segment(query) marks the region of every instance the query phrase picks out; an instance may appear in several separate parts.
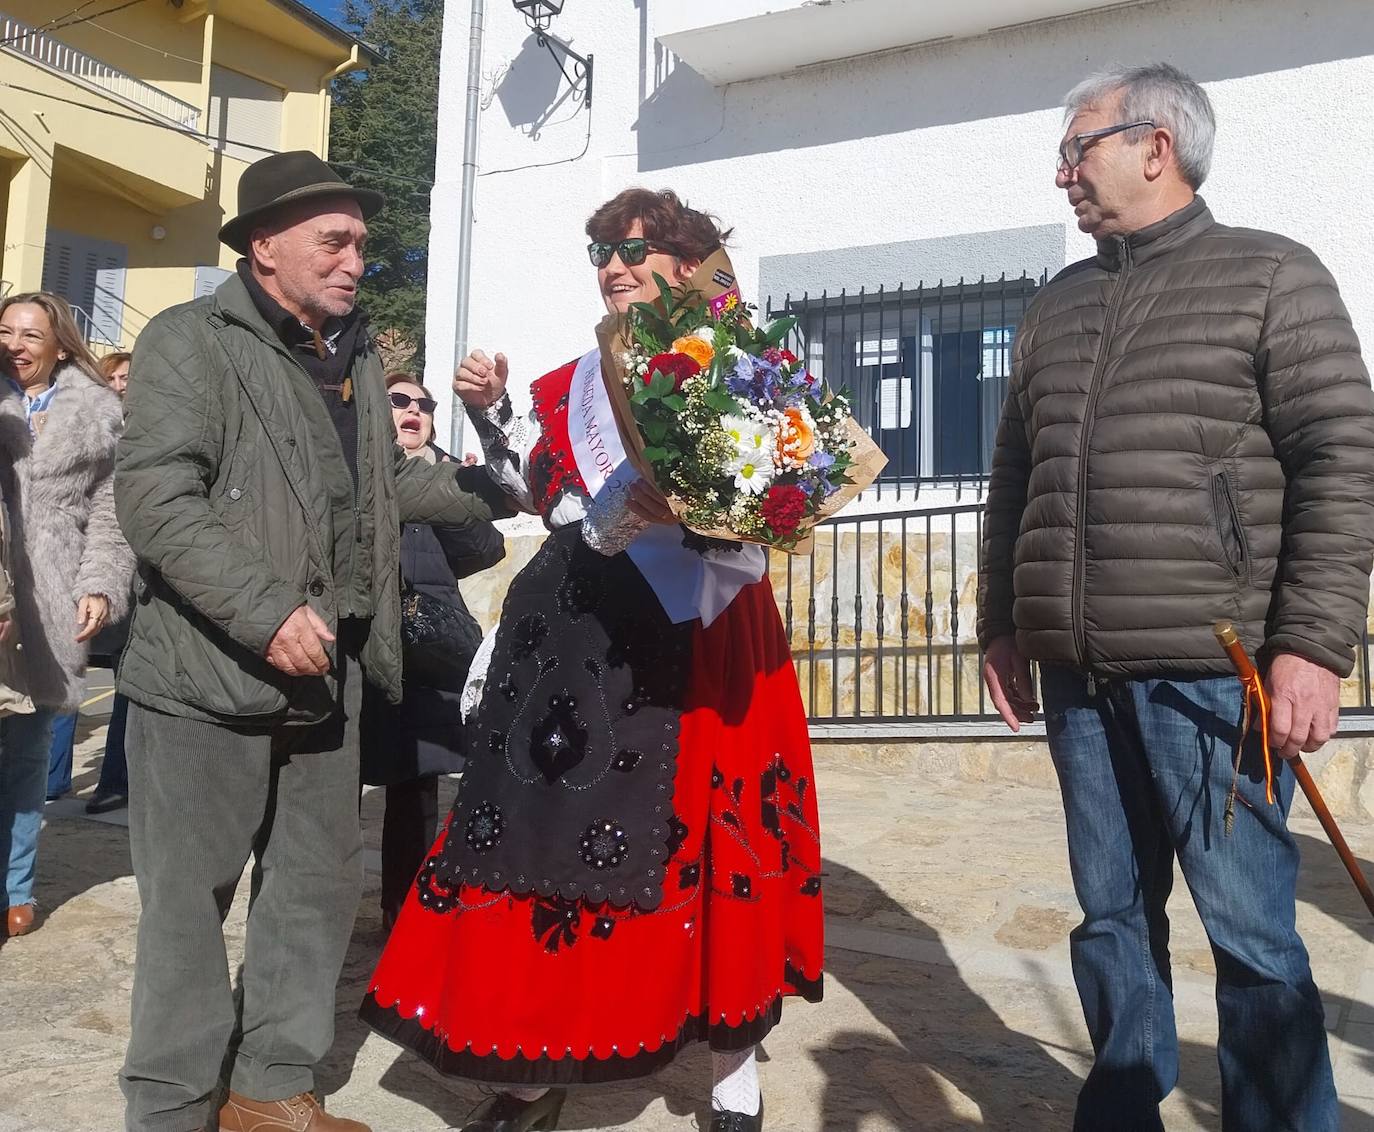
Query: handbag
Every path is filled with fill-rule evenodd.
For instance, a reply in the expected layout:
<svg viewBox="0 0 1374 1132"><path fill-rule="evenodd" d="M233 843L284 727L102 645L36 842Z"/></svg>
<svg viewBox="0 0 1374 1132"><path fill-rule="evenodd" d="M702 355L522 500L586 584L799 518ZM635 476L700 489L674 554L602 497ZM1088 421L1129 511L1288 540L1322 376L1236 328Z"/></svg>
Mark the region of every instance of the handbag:
<svg viewBox="0 0 1374 1132"><path fill-rule="evenodd" d="M476 619L462 605L445 601L407 586L402 595L401 620L403 675L405 682L449 692L462 692L472 660L481 642L483 633Z"/></svg>

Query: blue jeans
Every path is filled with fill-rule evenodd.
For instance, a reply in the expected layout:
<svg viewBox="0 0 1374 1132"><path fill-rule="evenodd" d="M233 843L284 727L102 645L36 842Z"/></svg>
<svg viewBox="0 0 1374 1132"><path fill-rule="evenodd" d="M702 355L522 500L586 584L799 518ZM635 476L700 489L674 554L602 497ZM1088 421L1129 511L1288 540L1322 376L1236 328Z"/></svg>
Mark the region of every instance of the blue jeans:
<svg viewBox="0 0 1374 1132"><path fill-rule="evenodd" d="M55 716L52 722L52 736L50 748L50 759L46 790L47 798L59 798L70 792L72 784L75 733L78 715L74 712Z"/></svg>
<svg viewBox="0 0 1374 1132"><path fill-rule="evenodd" d="M1163 1129L1157 1106L1177 1082L1179 1058L1171 986L1166 908L1176 858L1211 944L1216 967L1224 1130L1330 1132L1338 1128L1338 1110L1320 999L1294 919L1298 851L1285 823L1295 781L1286 766L1276 765L1276 805L1266 804L1261 746L1253 734L1244 747L1233 832L1225 834L1224 816L1242 707L1240 684L1233 677L1117 680L1101 684L1090 698L1084 676L1048 666L1041 673L1049 742L1064 801L1072 877L1084 920L1070 935L1070 957L1096 1059L1078 1099L1074 1130L1084 1132Z"/></svg>
<svg viewBox="0 0 1374 1132"><path fill-rule="evenodd" d="M0 859L7 863L3 908L33 903L33 886L37 847L43 816L54 713L46 708L30 714L0 717Z"/></svg>
<svg viewBox="0 0 1374 1132"><path fill-rule="evenodd" d="M125 741L129 700L117 692L113 699L107 731L105 749L96 790L96 795L117 794L128 794L128 776Z"/></svg>

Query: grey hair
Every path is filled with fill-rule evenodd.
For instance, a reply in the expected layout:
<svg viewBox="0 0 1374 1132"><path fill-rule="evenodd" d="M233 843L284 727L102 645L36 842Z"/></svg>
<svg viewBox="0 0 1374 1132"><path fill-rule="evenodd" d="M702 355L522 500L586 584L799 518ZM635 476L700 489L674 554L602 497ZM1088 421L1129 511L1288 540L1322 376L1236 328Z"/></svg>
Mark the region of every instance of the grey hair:
<svg viewBox="0 0 1374 1132"><path fill-rule="evenodd" d="M1089 106L1098 106L1117 91L1121 92L1120 110L1123 121L1147 120L1169 130L1173 137L1175 155L1181 174L1195 190L1203 184L1210 169L1216 127L1214 111L1207 94L1197 82L1173 65L1160 62L1133 67L1113 69L1093 74L1078 84L1065 96L1066 120ZM1146 131L1142 129L1127 133L1128 141L1142 140Z"/></svg>

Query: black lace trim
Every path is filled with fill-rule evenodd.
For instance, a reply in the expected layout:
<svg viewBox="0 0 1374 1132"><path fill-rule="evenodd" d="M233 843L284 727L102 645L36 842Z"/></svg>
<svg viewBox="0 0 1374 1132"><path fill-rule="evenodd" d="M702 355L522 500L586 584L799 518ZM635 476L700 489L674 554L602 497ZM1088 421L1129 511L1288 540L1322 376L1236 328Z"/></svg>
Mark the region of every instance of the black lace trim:
<svg viewBox="0 0 1374 1132"><path fill-rule="evenodd" d="M712 552L729 552L738 553L743 550L744 544L739 542L712 538L683 527L682 547L702 555Z"/></svg>
<svg viewBox="0 0 1374 1132"><path fill-rule="evenodd" d="M405 1018L393 1007L383 1007L370 991L359 1010L359 1017L379 1034L415 1052L445 1075L495 1084L536 1085L602 1084L650 1076L669 1064L682 1049L705 1040L717 1052L737 1052L758 1044L781 1021L784 995L779 994L758 1016L735 1025L711 1023L701 1014L688 1017L676 1035L657 1048L606 1059L540 1056L505 1059L495 1054L481 1055L454 1049L416 1020ZM823 1000L823 976L811 981L790 965L786 966L786 981L797 988L796 996L812 1004Z"/></svg>

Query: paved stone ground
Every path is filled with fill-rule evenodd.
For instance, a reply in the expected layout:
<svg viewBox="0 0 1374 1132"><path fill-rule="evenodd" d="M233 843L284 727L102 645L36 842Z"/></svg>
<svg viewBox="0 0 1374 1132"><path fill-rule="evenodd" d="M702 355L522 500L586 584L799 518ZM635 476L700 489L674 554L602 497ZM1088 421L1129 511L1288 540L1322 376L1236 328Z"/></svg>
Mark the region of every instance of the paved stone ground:
<svg viewBox="0 0 1374 1132"><path fill-rule="evenodd" d="M826 839L829 940L827 998L821 1006L794 1005L766 1045L762 1075L771 1128L800 1132L880 1132L985 1128L1057 1132L1070 1126L1073 1100L1086 1066L1087 1044L1069 972L1065 934L1077 919L1067 870L1057 794L1050 789L943 782L851 763L833 748L818 751L818 777ZM38 888L47 916L39 931L0 948L0 1132L114 1132L122 1126L116 1074L125 1041L137 904L121 814L108 821L85 818L80 797L50 804ZM1374 1130L1374 930L1315 822L1303 812L1293 822L1306 852L1299 917L1327 1001L1346 1130ZM373 851L368 885L338 996L339 1037L319 1076L333 1109L371 1122L377 1132L428 1132L459 1126L480 1096L474 1088L440 1079L414 1059L361 1028L353 1013L381 941ZM1219 1129L1211 957L1184 891L1172 905L1183 1082L1166 1104L1170 1130ZM564 1113L567 1128L672 1132L701 1127L710 1063L699 1048L646 1084L576 1093ZM89 794L104 730L98 719L87 719L79 733L77 790ZM228 923L231 959L241 947L245 907L242 891ZM364 817L375 850L380 797L365 800ZM1358 853L1374 850L1374 828L1348 830Z"/></svg>

